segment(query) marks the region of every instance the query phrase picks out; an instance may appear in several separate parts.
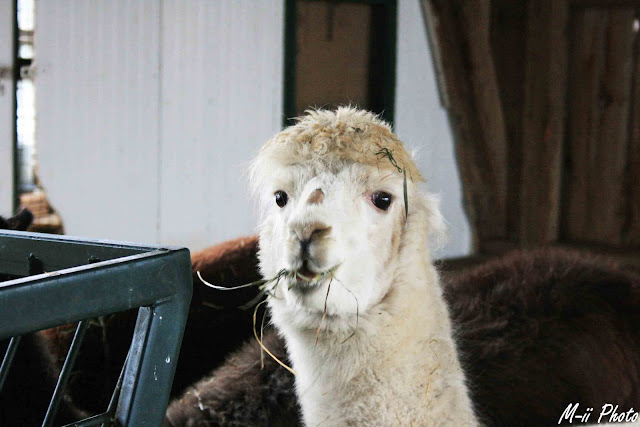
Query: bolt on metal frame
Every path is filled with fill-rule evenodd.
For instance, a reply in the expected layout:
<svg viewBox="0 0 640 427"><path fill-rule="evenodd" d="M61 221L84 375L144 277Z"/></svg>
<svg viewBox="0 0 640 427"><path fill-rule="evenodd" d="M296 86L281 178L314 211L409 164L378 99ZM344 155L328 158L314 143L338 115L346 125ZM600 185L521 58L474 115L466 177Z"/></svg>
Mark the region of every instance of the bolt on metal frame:
<svg viewBox="0 0 640 427"><path fill-rule="evenodd" d="M189 250L182 248L170 248L67 237L43 234L2 230L0 234L0 273L22 278L0 282L0 339L12 338L0 367L0 391L22 334L79 321L72 343L42 426L51 426L88 323L88 319L139 307L139 312L130 350L111 402L105 413L71 424L75 426L87 426L114 423L125 426L162 425L168 401L192 294L191 264Z"/></svg>

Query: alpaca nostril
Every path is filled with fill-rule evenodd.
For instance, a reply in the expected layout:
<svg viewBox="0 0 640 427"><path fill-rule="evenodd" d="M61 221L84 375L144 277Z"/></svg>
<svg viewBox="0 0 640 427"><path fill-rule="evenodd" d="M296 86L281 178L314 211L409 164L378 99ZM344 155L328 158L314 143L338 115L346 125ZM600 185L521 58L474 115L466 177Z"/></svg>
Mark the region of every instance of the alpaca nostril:
<svg viewBox="0 0 640 427"><path fill-rule="evenodd" d="M296 233L300 241L310 241L314 240L319 239L325 236L331 231L332 227L326 225L321 223L314 223L303 228L300 233Z"/></svg>
<svg viewBox="0 0 640 427"><path fill-rule="evenodd" d="M315 241L321 239L331 232L332 227L326 225L321 223L315 223L305 227L300 230L296 230L295 234L297 235L302 255L303 254L307 254L309 250L310 245Z"/></svg>
<svg viewBox="0 0 640 427"><path fill-rule="evenodd" d="M300 246L301 254L304 256L308 254L309 247L311 243L311 239L307 239L305 240L300 240Z"/></svg>

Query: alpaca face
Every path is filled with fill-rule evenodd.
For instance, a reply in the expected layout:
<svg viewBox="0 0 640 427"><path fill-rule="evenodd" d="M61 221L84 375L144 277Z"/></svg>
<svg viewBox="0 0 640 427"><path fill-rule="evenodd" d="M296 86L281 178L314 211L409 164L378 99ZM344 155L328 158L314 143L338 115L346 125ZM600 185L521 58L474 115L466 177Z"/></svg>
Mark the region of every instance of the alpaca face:
<svg viewBox="0 0 640 427"><path fill-rule="evenodd" d="M395 273L401 238L404 231L405 217L403 195L403 175L397 171L381 170L373 166L352 162L330 167L284 166L273 171L268 183L263 183L264 218L260 227L260 266L265 278L275 277L282 269L292 274L280 280L270 301L276 323L305 328L317 328L327 307L323 325L330 329L353 327L356 315L362 315L382 300L389 290ZM413 184L408 182L413 194Z"/></svg>

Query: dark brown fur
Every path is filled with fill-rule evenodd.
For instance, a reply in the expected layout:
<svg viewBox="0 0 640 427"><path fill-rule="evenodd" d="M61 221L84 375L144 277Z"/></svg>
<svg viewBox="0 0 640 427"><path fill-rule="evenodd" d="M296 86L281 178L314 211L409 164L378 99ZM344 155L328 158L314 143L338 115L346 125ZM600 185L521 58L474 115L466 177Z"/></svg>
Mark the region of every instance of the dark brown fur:
<svg viewBox="0 0 640 427"><path fill-rule="evenodd" d="M292 426L299 425L299 410L294 390L294 383L292 375L267 355L264 360L264 369L261 368L260 349L255 341L250 341L238 351L231 355L222 367L214 371L211 376L198 382L179 399L173 402L167 411L166 426L207 426L211 425L230 426ZM282 342L272 330L265 336L264 343L279 358L286 361L286 353Z"/></svg>
<svg viewBox="0 0 640 427"><path fill-rule="evenodd" d="M589 406L598 409L605 403L619 404L621 410L640 409L640 276L621 269L614 263L578 253L549 249L530 252L518 252L476 268L443 285L457 333L457 340L474 403L483 422L494 426L543 425L557 424L561 414L569 403L580 403L583 410ZM267 361L264 370L259 370L259 349L256 343L248 343L207 379L198 383L179 400L172 402L168 410L167 425L177 426L232 425L276 425L279 420L299 420L299 412L294 400L292 375L273 362ZM271 331L266 338L270 349L281 356L285 354L284 343Z"/></svg>
<svg viewBox="0 0 640 427"><path fill-rule="evenodd" d="M457 340L477 410L489 425L538 425L556 423L569 403L579 403L584 411L588 407L599 409L606 403L618 404L624 410L640 408L640 277L619 268L616 264L578 253L558 250L540 250L529 253L519 252L476 268L446 286L446 296L457 331Z"/></svg>
<svg viewBox="0 0 640 427"><path fill-rule="evenodd" d="M3 388L0 392L0 426L25 426L40 425L44 419L56 382L58 371L43 341L37 333L23 335L21 340L12 365ZM13 217L6 219L0 217L0 229L8 229L20 231L26 231L33 219L33 215L27 210L23 210ZM63 399L58 411L56 421L62 425L78 419L80 414L69 402ZM0 340L0 358L4 356L9 340ZM11 279L11 277L0 275L0 281Z"/></svg>

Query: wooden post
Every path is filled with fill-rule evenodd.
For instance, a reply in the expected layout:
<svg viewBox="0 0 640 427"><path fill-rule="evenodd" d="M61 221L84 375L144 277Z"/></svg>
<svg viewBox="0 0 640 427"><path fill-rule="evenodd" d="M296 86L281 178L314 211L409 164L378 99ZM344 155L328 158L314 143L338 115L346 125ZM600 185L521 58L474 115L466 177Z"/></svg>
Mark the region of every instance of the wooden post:
<svg viewBox="0 0 640 427"><path fill-rule="evenodd" d="M507 145L504 120L497 79L490 44L490 2L486 0L469 1L461 0L423 0L423 6L441 89L442 99L447 109L454 134L458 164L463 182L465 205L474 230L474 241L476 248L481 250L484 242L506 239Z"/></svg>
<svg viewBox="0 0 640 427"><path fill-rule="evenodd" d="M575 241L585 241L614 246L621 245L627 212L627 202L629 195L625 188L629 158L629 125L633 47L635 36L633 30L634 8L615 8L610 10L600 9L576 10L575 28L573 32L574 57L571 88L569 92L572 103L569 123L570 131L569 145L571 165L567 183L568 203L565 220L568 239Z"/></svg>
<svg viewBox="0 0 640 427"><path fill-rule="evenodd" d="M528 8L526 63L525 76L525 98L523 126L521 197L521 241L523 245L548 243L556 241L559 235L559 219L562 157L563 151L567 57L566 29L568 18L568 7L566 2L551 0L530 0Z"/></svg>
<svg viewBox="0 0 640 427"><path fill-rule="evenodd" d="M564 238L570 241L585 241L589 225L591 175L591 162L594 156L594 148L597 143L595 130L599 121L598 106L599 83L604 61L603 56L605 35L606 11L598 9L574 10L570 35L572 49L568 95L569 100L567 149L570 161L566 175L566 205L563 210Z"/></svg>
<svg viewBox="0 0 640 427"><path fill-rule="evenodd" d="M506 138L508 142L507 157L507 238L514 246L519 242L520 234L520 186L522 159L522 132L524 96L524 80L525 68L524 63L526 43L526 29L527 6L526 2L507 0L491 0L491 44L502 103L505 123Z"/></svg>
<svg viewBox="0 0 640 427"><path fill-rule="evenodd" d="M634 48L632 91L632 101L629 130L628 171L628 176L626 182L627 195L628 199L627 206L626 220L623 237L623 243L629 246L636 247L640 247L640 32L636 32L636 36Z"/></svg>
<svg viewBox="0 0 640 427"><path fill-rule="evenodd" d="M596 152L596 160L593 165L593 195L591 207L590 224L591 238L598 243L610 244L615 246L621 243L627 195L624 190L624 182L628 151L628 126L630 102L632 49L634 37L633 29L634 9L628 8L615 8L610 10L607 25L607 39L605 47L605 67L603 71L600 93L600 103L602 107Z"/></svg>

